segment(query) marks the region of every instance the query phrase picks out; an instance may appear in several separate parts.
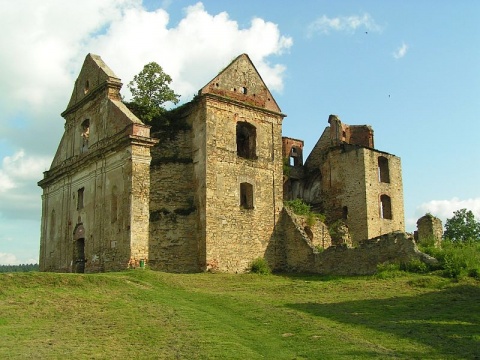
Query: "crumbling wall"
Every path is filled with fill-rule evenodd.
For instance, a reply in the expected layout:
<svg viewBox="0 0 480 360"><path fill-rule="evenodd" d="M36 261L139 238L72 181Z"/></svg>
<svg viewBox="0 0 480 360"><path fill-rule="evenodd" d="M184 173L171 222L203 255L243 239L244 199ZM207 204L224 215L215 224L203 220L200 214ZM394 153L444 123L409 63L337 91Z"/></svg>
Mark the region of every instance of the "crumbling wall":
<svg viewBox="0 0 480 360"><path fill-rule="evenodd" d="M415 239L417 242L428 241L434 241L435 246L439 246L442 239L443 233L443 228L442 221L438 218L430 214L426 214L417 221L417 230L415 233Z"/></svg>
<svg viewBox="0 0 480 360"><path fill-rule="evenodd" d="M292 200L300 196L301 188L301 180L304 176L303 157L303 151L304 141L286 137L282 137L282 147L283 169L283 200Z"/></svg>
<svg viewBox="0 0 480 360"><path fill-rule="evenodd" d="M331 247L319 254L315 255L315 264L312 265L313 272L323 274L348 275L365 275L374 274L377 270L378 264L407 262L413 258L415 258L425 261L432 260L428 256L418 251L415 243L412 237L403 232L394 232L371 239L363 241L355 248L348 248L345 246L339 246Z"/></svg>
<svg viewBox="0 0 480 360"><path fill-rule="evenodd" d="M370 126L364 125L359 126L343 124L336 115L330 115L329 120L330 126L326 128L322 136L305 162L304 175L299 186L300 190L295 194L303 199L318 211L326 214L329 223L341 220L348 228L354 244L361 240L396 231L404 231L405 227L404 218L403 195L403 188L400 157L373 149L373 131Z"/></svg>
<svg viewBox="0 0 480 360"><path fill-rule="evenodd" d="M281 212L279 224L280 234L281 241L277 250L277 256L275 265L275 269L286 271L310 272L314 261L315 254L331 246L332 242L327 226L322 222L317 219L313 221L306 216L294 214L291 210L285 207Z"/></svg>
<svg viewBox="0 0 480 360"><path fill-rule="evenodd" d="M255 107L259 108L263 108L273 112L280 113L279 107L269 90L265 85L247 54L242 54L235 59L213 79L199 91L199 95L210 93Z"/></svg>
<svg viewBox="0 0 480 360"><path fill-rule="evenodd" d="M355 248L349 247L345 244L334 246L328 246L324 251L319 251L318 241L312 241L302 227L302 217L293 214L287 209L283 209L281 216L282 244L278 249L277 260L275 268L278 271L289 271L336 275L367 275L376 273L378 264L389 263L398 263L407 262L414 258L427 262L434 262L435 260L427 255L422 253L418 250L412 237L403 232L394 232L371 239L362 241ZM324 234L324 243L329 245L330 238L327 227L322 222L317 222L313 228L318 239Z"/></svg>

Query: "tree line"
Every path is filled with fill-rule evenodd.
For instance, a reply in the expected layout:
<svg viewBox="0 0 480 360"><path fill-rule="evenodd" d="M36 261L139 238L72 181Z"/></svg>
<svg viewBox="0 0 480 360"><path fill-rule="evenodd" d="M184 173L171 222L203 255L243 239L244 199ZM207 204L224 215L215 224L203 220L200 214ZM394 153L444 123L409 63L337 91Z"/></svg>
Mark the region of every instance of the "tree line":
<svg viewBox="0 0 480 360"><path fill-rule="evenodd" d="M39 271L39 265L37 264L22 264L18 265L0 265L0 273L15 272L24 272Z"/></svg>

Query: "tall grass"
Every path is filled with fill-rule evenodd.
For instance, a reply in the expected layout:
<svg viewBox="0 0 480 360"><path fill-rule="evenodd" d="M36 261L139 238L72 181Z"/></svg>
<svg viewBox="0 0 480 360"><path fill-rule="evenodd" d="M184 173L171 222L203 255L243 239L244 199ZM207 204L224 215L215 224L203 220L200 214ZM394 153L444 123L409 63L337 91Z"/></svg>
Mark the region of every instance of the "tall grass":
<svg viewBox="0 0 480 360"><path fill-rule="evenodd" d="M419 249L427 254L436 258L439 262L438 270L441 270L443 275L450 278L460 278L468 276L478 278L480 278L480 241L453 242L447 239L442 241L440 247L435 247L431 241L427 241L419 244Z"/></svg>

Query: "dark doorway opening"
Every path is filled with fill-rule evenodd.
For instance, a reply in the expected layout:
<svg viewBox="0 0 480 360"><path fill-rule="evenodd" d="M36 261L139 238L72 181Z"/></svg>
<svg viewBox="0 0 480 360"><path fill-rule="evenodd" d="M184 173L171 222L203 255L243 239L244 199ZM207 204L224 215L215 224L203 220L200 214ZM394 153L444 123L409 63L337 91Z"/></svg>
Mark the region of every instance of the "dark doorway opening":
<svg viewBox="0 0 480 360"><path fill-rule="evenodd" d="M81 238L76 240L76 252L77 254L75 262L75 272L78 273L84 273L85 271L85 238Z"/></svg>

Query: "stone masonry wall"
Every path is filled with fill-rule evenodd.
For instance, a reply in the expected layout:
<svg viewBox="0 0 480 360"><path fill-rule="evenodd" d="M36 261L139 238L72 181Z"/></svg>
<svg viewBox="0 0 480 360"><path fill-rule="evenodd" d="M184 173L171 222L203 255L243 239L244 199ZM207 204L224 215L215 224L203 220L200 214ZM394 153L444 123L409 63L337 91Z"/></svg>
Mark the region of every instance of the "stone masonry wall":
<svg viewBox="0 0 480 360"><path fill-rule="evenodd" d="M268 260L273 256L266 253L268 245L275 242L275 228L282 205L282 186L281 123L283 116L266 111L225 101L219 98L207 97L206 178L206 251L207 267L225 272L244 272L254 258L266 256ZM236 133L236 125L238 121L251 123L256 129L256 159L247 159L237 156ZM242 208L240 200L240 183L250 183L253 187L253 208Z"/></svg>
<svg viewBox="0 0 480 360"><path fill-rule="evenodd" d="M146 262L149 258L149 221L150 217L149 208L150 184L150 148L146 148L141 146L132 146L132 167L131 209L130 248L130 266L138 267L141 260Z"/></svg>
<svg viewBox="0 0 480 360"><path fill-rule="evenodd" d="M312 266L313 272L323 274L346 275L367 275L376 273L378 264L407 262L414 258L424 261L432 260L429 256L419 252L412 237L402 232L394 232L375 238L361 242L357 248L348 248L345 246L334 246L327 249L322 253L315 255L315 262Z"/></svg>
<svg viewBox="0 0 480 360"><path fill-rule="evenodd" d="M192 154L192 130L185 129L178 131L170 136L166 136L160 132L154 136L160 137L159 144L152 149L150 205L150 223L149 266L153 269L175 272L192 272L199 271L197 219L198 211L194 188L195 183L193 174L194 168Z"/></svg>
<svg viewBox="0 0 480 360"><path fill-rule="evenodd" d="M404 212L403 188L400 158L390 154L370 149L364 149L365 170L366 198L367 214L368 220L367 224L368 235L364 238L372 238L384 234L396 231L405 231ZM380 156L388 160L389 182L382 182L379 178L379 171L378 160ZM387 195L391 201L391 211L392 215L391 219L386 218L381 216L381 195Z"/></svg>
<svg viewBox="0 0 480 360"><path fill-rule="evenodd" d="M418 259L425 262L436 262L432 258L418 250L412 237L402 232L389 233L373 239L362 241L356 248L350 248L345 245L331 246L321 252L316 251L298 230L288 213L283 211L282 224L284 231L284 247L283 260L280 255L277 270L313 273L328 275L368 275L376 273L379 264L408 262L412 259Z"/></svg>
<svg viewBox="0 0 480 360"><path fill-rule="evenodd" d="M436 246L439 246L443 235L443 228L442 221L438 218L430 214L426 214L420 218L417 222L417 230L416 234L417 236L416 241L419 242L425 241L429 241L433 240Z"/></svg>
<svg viewBox="0 0 480 360"><path fill-rule="evenodd" d="M276 270L289 271L309 272L314 261L315 254L318 254L320 248L326 249L331 246L332 241L327 226L323 223L317 220L314 224L309 224L307 218L304 216L294 214L291 210L285 207L282 211L279 224L281 240L281 246L278 247L275 268Z"/></svg>
<svg viewBox="0 0 480 360"><path fill-rule="evenodd" d="M344 145L330 148L321 167L322 179L321 196L328 222L334 222L340 219L346 224L352 237L354 243L369 237L366 231L367 217L367 210L365 206L366 200L365 175L364 162L363 163L364 152L363 148L354 146Z"/></svg>

